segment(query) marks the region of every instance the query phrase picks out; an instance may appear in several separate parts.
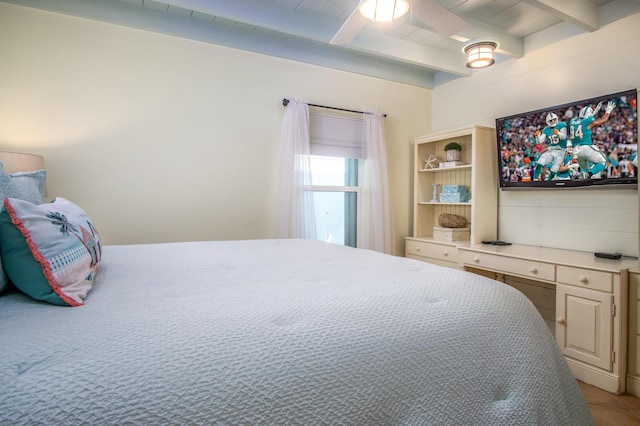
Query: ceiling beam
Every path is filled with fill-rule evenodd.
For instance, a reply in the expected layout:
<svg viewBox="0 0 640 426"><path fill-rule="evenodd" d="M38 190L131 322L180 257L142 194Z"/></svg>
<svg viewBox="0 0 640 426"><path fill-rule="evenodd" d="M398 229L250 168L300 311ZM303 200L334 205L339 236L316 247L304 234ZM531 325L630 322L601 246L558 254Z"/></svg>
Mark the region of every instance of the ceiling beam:
<svg viewBox="0 0 640 426"><path fill-rule="evenodd" d="M270 2L251 0L162 0L167 4L230 20L299 36L327 43L340 26L340 22L331 20L320 20L317 16L284 8L276 9Z"/></svg>
<svg viewBox="0 0 640 426"><path fill-rule="evenodd" d="M363 53L354 49L348 49L298 37L275 31L253 31L245 25L236 26L226 23L218 24L212 20L201 19L182 14L176 14L152 8L145 8L134 3L113 0L0 0L2 2L28 7L159 33L235 48L341 70L430 89L434 87L434 70L407 60L401 61Z"/></svg>
<svg viewBox="0 0 640 426"><path fill-rule="evenodd" d="M415 65L424 66L434 70L450 73L461 76L466 76L471 75L471 70L466 67L466 57L462 52L458 53L454 53L425 46L388 36L384 34L369 30L365 28L348 44L343 47L377 55Z"/></svg>
<svg viewBox="0 0 640 426"><path fill-rule="evenodd" d="M558 16L563 20L570 22L586 31L593 32L599 30L598 11L597 7L587 0L565 0L561 1L553 0L524 0L527 4Z"/></svg>
<svg viewBox="0 0 640 426"><path fill-rule="evenodd" d="M284 8L278 10L263 0L236 0L232 2L228 0L162 0L168 4L231 20L240 22L325 43L329 43L342 25L341 21ZM341 45L339 47L383 56L389 59L462 76L470 75L470 71L465 65L465 59L463 53L457 54L411 43L383 34L363 28L350 43Z"/></svg>

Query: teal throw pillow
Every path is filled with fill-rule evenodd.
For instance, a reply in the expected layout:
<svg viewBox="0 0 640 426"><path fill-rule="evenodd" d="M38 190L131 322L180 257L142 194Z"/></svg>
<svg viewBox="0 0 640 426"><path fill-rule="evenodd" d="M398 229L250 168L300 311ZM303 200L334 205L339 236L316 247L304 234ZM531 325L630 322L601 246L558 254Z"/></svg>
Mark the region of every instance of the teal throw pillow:
<svg viewBox="0 0 640 426"><path fill-rule="evenodd" d="M1 256L0 259L0 295L8 286L8 279L4 270L2 263Z"/></svg>
<svg viewBox="0 0 640 426"><path fill-rule="evenodd" d="M4 200L4 207L0 212L0 252L6 273L16 288L34 299L54 304L68 306L81 306L92 287L101 256L101 243L99 235L92 221L82 209L66 199L58 197L50 203L37 205L23 200L8 198Z"/></svg>
<svg viewBox="0 0 640 426"><path fill-rule="evenodd" d="M36 204L42 203L44 198L44 192L46 177L46 170L41 170L30 172L22 172L11 174L5 172L3 164L0 161L0 201L4 201L4 199L9 197L29 201ZM0 259L0 294L6 288L9 283Z"/></svg>

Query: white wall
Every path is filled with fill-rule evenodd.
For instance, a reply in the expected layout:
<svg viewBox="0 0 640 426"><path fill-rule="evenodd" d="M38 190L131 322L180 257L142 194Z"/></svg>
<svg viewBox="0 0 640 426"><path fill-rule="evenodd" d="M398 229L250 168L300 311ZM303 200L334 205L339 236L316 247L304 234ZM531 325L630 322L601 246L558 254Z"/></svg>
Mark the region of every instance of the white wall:
<svg viewBox="0 0 640 426"><path fill-rule="evenodd" d="M521 59L507 61L475 73L471 78L459 79L437 87L433 93L432 127L435 131L477 124L495 127L495 118L591 97L640 87L640 14L634 14L615 23L604 26L597 32L579 35L541 50L528 53ZM638 195L636 190L538 190L534 191L499 191L499 238L515 243L590 251L619 251L626 255L638 256Z"/></svg>
<svg viewBox="0 0 640 426"><path fill-rule="evenodd" d="M270 234L271 195L284 97L295 97L314 103L353 109L369 108L387 112L386 129L397 253L403 253L402 237L409 235L412 137L430 130L431 91L405 85L233 49L0 3L0 148L4 150L45 155L49 197L61 196L77 203L94 219L106 244L123 244L194 240L267 238Z"/></svg>

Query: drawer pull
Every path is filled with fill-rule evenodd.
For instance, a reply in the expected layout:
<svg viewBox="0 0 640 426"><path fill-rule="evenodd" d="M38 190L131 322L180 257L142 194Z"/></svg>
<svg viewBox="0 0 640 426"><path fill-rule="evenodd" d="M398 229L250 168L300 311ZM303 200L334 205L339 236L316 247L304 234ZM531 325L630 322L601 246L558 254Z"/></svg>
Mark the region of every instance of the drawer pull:
<svg viewBox="0 0 640 426"><path fill-rule="evenodd" d="M587 284L588 282L588 278L586 276L582 275L580 275L578 279L580 283Z"/></svg>
<svg viewBox="0 0 640 426"><path fill-rule="evenodd" d="M444 253L443 251L443 256L446 257L447 257L449 253L446 251Z"/></svg>
<svg viewBox="0 0 640 426"><path fill-rule="evenodd" d="M417 247L416 250L418 252L420 252L420 247Z"/></svg>
<svg viewBox="0 0 640 426"><path fill-rule="evenodd" d="M566 322L564 317L558 317L557 320L558 323L562 325L566 324L564 323Z"/></svg>
<svg viewBox="0 0 640 426"><path fill-rule="evenodd" d="M480 261L481 260L477 257L474 257L473 261L476 263L479 263Z"/></svg>
<svg viewBox="0 0 640 426"><path fill-rule="evenodd" d="M538 273L538 269L535 267L531 267L530 271L532 274L536 274Z"/></svg>

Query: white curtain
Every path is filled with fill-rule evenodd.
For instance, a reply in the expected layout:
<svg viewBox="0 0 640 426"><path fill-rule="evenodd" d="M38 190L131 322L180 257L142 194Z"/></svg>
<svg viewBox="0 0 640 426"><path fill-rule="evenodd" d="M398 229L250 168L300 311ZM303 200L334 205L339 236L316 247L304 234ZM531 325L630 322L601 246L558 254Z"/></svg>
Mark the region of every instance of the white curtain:
<svg viewBox="0 0 640 426"><path fill-rule="evenodd" d="M391 215L388 180L387 158L384 135L384 119L382 113L374 111L368 111L363 115L365 135L367 147L367 158L362 161L362 167L360 187L360 196L358 214L358 229L357 246L389 254L394 254L394 243L391 228Z"/></svg>
<svg viewBox="0 0 640 426"><path fill-rule="evenodd" d="M274 234L275 238L302 238L315 239L316 235L313 214L313 197L311 192L305 190L305 185L311 185L309 122L309 108L305 102L295 99L290 99L282 121L279 160L279 174L276 195Z"/></svg>

